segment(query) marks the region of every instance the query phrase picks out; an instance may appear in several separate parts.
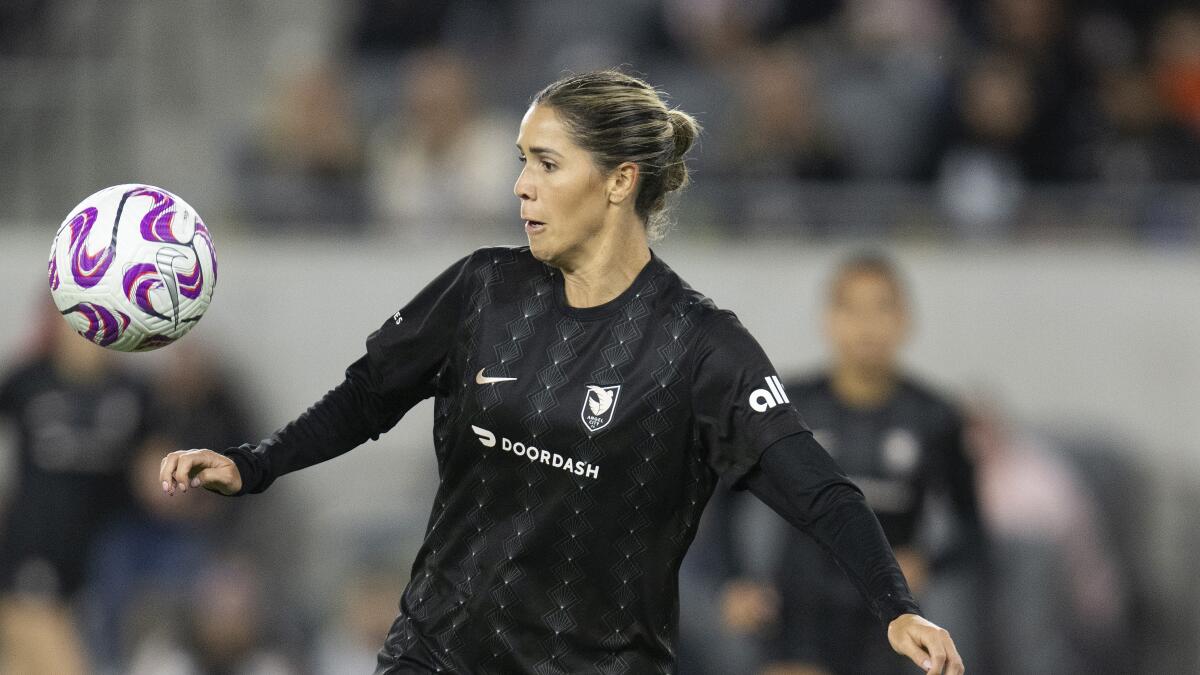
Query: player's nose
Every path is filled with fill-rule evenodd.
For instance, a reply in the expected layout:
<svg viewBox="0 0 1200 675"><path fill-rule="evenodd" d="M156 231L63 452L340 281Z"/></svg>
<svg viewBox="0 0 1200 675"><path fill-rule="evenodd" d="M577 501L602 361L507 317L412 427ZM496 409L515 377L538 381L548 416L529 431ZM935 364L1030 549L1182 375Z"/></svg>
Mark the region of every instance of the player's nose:
<svg viewBox="0 0 1200 675"><path fill-rule="evenodd" d="M532 183L527 176L527 169L523 167L515 182L513 191L515 196L523 200L531 200L535 198L535 192Z"/></svg>

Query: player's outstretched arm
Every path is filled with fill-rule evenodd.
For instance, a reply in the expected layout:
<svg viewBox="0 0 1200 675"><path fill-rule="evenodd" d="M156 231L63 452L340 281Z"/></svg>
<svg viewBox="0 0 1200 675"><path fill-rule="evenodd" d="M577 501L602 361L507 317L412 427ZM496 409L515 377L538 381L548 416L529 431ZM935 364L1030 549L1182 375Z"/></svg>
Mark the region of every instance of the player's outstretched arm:
<svg viewBox="0 0 1200 675"><path fill-rule="evenodd" d="M195 449L170 452L161 462L159 479L166 494L172 497L177 490L183 494L191 487L201 487L227 496L237 494L242 489L242 481L239 470L232 459L208 449Z"/></svg>
<svg viewBox="0 0 1200 675"><path fill-rule="evenodd" d="M890 622L887 629L888 638L892 648L898 653L910 658L913 662L932 675L962 675L964 671L964 664L948 632L944 629L918 615L912 614L903 614Z"/></svg>

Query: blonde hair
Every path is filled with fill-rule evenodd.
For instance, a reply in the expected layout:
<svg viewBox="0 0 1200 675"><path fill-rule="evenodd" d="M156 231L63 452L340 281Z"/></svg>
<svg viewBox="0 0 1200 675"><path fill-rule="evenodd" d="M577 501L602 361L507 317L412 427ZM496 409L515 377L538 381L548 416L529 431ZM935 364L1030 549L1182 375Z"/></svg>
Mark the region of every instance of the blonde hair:
<svg viewBox="0 0 1200 675"><path fill-rule="evenodd" d="M569 75L549 85L534 96L532 103L553 108L576 143L591 153L598 166L606 172L625 162L635 162L639 169L639 183L634 210L644 222L651 242L661 239L669 228L666 202L668 194L681 190L690 181L684 158L702 129L692 116L680 110L667 108L664 94L640 79L616 70L602 70L583 74Z"/></svg>

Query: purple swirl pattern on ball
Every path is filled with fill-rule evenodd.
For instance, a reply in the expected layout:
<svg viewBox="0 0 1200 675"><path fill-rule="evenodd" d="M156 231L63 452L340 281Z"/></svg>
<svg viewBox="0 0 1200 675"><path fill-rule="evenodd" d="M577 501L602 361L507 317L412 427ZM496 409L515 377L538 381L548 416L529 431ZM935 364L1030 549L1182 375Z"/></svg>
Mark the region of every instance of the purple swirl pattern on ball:
<svg viewBox="0 0 1200 675"><path fill-rule="evenodd" d="M154 203L147 211L141 220L140 227L142 238L148 241L183 244L189 243L178 239L172 229L172 225L176 212L174 208L175 204L173 197L162 191L145 186L141 186L126 193L126 198L141 197L150 197Z"/></svg>
<svg viewBox="0 0 1200 675"><path fill-rule="evenodd" d="M176 272L176 276L180 295L190 299L197 299L201 293L203 282L203 277L198 257L193 263L193 267L191 271L187 273Z"/></svg>
<svg viewBox="0 0 1200 675"><path fill-rule="evenodd" d="M217 277L217 262L215 248L209 231L201 219L197 215L195 227L195 236L204 240L207 246L211 262L213 277L212 281L215 288Z"/></svg>
<svg viewBox="0 0 1200 675"><path fill-rule="evenodd" d="M86 244L87 237L97 221L98 211L93 207L89 207L76 214L68 224L70 235L70 255L72 276L80 288L86 289L96 286L104 276L115 257L115 239L116 231L114 226L113 239L108 246L96 252L88 251Z"/></svg>
<svg viewBox="0 0 1200 675"><path fill-rule="evenodd" d="M76 311L83 315L88 322L88 328L80 333L86 339L103 347L107 347L118 340L130 323L130 318L120 311L111 309L92 303L85 302L74 306L71 311Z"/></svg>
<svg viewBox="0 0 1200 675"><path fill-rule="evenodd" d="M129 266L123 277L123 289L126 297L139 308L150 315L165 319L167 318L155 309L149 296L151 291L162 286L162 281L155 266L147 263L140 263Z"/></svg>
<svg viewBox="0 0 1200 675"><path fill-rule="evenodd" d="M172 343L177 339L164 335L155 334L146 336L132 351L141 352L154 350Z"/></svg>
<svg viewBox="0 0 1200 675"><path fill-rule="evenodd" d="M52 249L51 256L48 265L48 273L50 289L54 291L58 290L60 286L60 281L57 262L56 250Z"/></svg>
<svg viewBox="0 0 1200 675"><path fill-rule="evenodd" d="M194 237L200 237L206 242L213 265L214 284L216 273L216 265L215 254L210 233L198 216L195 220L195 233L192 241L184 241L173 231L172 226L175 215L175 199L167 193L146 186L142 186L127 193L129 198L138 197L150 197L154 203L141 219L140 230L143 240L187 245L195 252ZM202 269L197 258L190 272L176 274L181 296L191 299L199 298L204 285Z"/></svg>

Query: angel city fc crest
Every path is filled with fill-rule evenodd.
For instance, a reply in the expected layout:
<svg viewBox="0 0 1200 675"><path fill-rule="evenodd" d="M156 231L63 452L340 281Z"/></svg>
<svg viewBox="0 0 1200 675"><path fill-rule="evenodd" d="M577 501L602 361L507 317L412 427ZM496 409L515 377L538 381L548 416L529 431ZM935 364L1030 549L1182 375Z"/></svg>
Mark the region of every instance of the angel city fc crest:
<svg viewBox="0 0 1200 675"><path fill-rule="evenodd" d="M586 428L592 432L596 432L608 425L612 418L615 410L620 389L620 385L606 386L587 385L587 391L581 413L581 418Z"/></svg>

